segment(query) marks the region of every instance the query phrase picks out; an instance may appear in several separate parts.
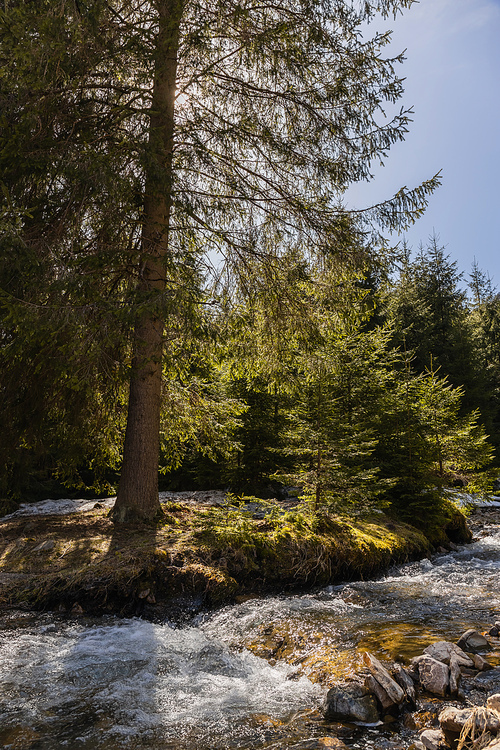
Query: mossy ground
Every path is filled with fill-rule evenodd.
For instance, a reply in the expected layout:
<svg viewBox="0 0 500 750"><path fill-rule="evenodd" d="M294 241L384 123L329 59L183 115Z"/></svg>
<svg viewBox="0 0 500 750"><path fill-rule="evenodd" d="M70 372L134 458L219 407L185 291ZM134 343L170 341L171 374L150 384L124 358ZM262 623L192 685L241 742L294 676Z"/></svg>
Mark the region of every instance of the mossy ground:
<svg viewBox="0 0 500 750"><path fill-rule="evenodd" d="M29 608L71 610L93 613L110 612L126 615L142 614L152 618L178 614L186 607L213 607L248 595L294 590L375 575L392 564L427 555L435 542L443 543L451 519L443 519L443 526L435 539L430 540L423 531L380 514L356 520L329 516L315 517L298 509L285 511L278 503L267 503L264 518L256 518L249 512L236 507L199 506L181 502L163 505L164 516L160 522L150 525L114 525L103 508L61 516L22 517L0 521L0 607L24 606ZM464 519L454 523L467 540Z"/></svg>

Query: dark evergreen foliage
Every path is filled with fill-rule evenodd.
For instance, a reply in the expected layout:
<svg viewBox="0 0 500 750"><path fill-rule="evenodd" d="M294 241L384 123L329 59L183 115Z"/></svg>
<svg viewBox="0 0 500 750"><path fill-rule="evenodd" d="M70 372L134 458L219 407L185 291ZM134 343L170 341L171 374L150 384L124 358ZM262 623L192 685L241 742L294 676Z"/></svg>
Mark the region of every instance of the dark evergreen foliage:
<svg viewBox="0 0 500 750"><path fill-rule="evenodd" d="M414 493L451 471L475 472L487 459L482 433L467 413L479 406L494 426L499 421L498 302L476 271L473 320L455 267L435 240L412 261L405 256L401 277L386 294L386 308L377 302L384 279L385 229L404 228L423 212L437 177L371 208L348 212L341 201L351 182L371 178L371 165L405 135L411 114L404 109L385 119L403 92L397 68L403 56L383 57L389 34L363 38L360 30L377 12L387 16L411 5L413 0L294 2L284 0L265 8L241 1L165 0L126 3L11 0L0 12L0 388L2 493L24 494L29 483L54 477L75 487L105 487L121 463L128 381L132 384L118 520L153 516L157 508L157 456L168 481L220 484L245 489L264 489L273 475L296 477L317 505L368 507L384 500L390 487L407 482ZM450 409L439 425L426 400L432 388ZM459 435L466 435L471 447L466 456ZM477 351L485 379L479 380Z"/></svg>

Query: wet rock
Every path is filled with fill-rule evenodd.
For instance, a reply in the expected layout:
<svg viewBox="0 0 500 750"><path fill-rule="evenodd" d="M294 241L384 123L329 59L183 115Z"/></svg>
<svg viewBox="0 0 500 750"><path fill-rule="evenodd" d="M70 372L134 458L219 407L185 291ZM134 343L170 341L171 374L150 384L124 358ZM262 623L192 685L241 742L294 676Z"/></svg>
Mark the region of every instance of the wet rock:
<svg viewBox="0 0 500 750"><path fill-rule="evenodd" d="M455 657L455 661L464 666L473 667L474 663L460 647L451 642L444 641L440 641L427 646L424 650L424 654L426 654L437 660L449 665L452 653Z"/></svg>
<svg viewBox="0 0 500 750"><path fill-rule="evenodd" d="M365 685L368 690L376 697L380 704L384 712L391 708L395 705L393 700L389 696L385 690L371 674L365 678Z"/></svg>
<svg viewBox="0 0 500 750"><path fill-rule="evenodd" d="M453 695L457 695L459 691L459 687L461 674L461 659L456 653L452 653L450 657L450 661L449 665L450 669L449 685L450 693Z"/></svg>
<svg viewBox="0 0 500 750"><path fill-rule="evenodd" d="M372 692L376 695L384 709L390 708L391 706L401 704L405 698L405 694L402 688L391 676L385 667L372 655L367 652L363 653L363 661L370 672L371 680L367 677L367 684Z"/></svg>
<svg viewBox="0 0 500 750"><path fill-rule="evenodd" d="M394 678L403 690L407 698L411 703L416 704L416 694L414 681L407 670L403 668L401 664L395 664L392 671Z"/></svg>
<svg viewBox="0 0 500 750"><path fill-rule="evenodd" d="M494 637L499 637L500 635L500 623L496 623L489 629L488 634Z"/></svg>
<svg viewBox="0 0 500 750"><path fill-rule="evenodd" d="M500 713L500 694L497 693L488 697L487 702L487 707Z"/></svg>
<svg viewBox="0 0 500 750"><path fill-rule="evenodd" d="M458 646L465 651L474 653L478 651L482 651L489 648L489 644L486 638L477 631L473 629L470 629L461 636L457 643Z"/></svg>
<svg viewBox="0 0 500 750"><path fill-rule="evenodd" d="M444 697L448 688L449 682L449 669L447 665L429 656L424 656L418 661L419 679L420 683L425 690L435 695Z"/></svg>
<svg viewBox="0 0 500 750"><path fill-rule="evenodd" d="M445 739L444 735L442 731L438 729L425 729L420 735L420 740L424 747L428 750L441 750L445 745Z"/></svg>
<svg viewBox="0 0 500 750"><path fill-rule="evenodd" d="M493 666L479 654L474 654L473 659L475 668L480 671L485 671L493 669Z"/></svg>
<svg viewBox="0 0 500 750"><path fill-rule="evenodd" d="M418 663L422 657L423 656L417 657L411 659L409 666L405 670L408 675L413 681L414 683L418 683L419 680Z"/></svg>
<svg viewBox="0 0 500 750"><path fill-rule="evenodd" d="M370 694L367 688L358 683L346 683L336 685L328 691L323 709L323 714L326 721L335 721L358 722L370 724L378 723L380 718L378 713L376 701L374 696Z"/></svg>

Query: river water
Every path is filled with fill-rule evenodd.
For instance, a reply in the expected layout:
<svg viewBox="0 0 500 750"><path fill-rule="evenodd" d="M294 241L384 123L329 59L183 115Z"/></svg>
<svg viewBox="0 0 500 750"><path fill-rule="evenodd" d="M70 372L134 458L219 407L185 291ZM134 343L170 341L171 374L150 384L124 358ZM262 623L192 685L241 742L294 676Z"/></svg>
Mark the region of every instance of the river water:
<svg viewBox="0 0 500 750"><path fill-rule="evenodd" d="M306 747L308 738L334 735L317 710L326 689L310 681L293 660L260 658L267 634L281 630L292 643L294 638L306 654L325 653L340 677L355 670L365 649L384 659L409 659L432 641L444 638L455 640L469 627L484 629L500 618L500 513L483 513L481 522L475 521L475 541L452 552L394 569L381 579L331 587L308 595L264 598L225 608L180 627L171 623L155 624L138 619L68 617L61 615L12 612L0 619L0 746L20 750L51 750L65 747L77 750L116 750L123 747L133 750L214 750ZM398 747L381 741L371 747Z"/></svg>

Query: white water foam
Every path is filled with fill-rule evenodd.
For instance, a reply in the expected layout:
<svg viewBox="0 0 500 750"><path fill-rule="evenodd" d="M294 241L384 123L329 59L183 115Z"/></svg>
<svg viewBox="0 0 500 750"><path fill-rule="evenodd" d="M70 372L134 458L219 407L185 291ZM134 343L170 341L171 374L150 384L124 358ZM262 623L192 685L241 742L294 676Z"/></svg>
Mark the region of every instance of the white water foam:
<svg viewBox="0 0 500 750"><path fill-rule="evenodd" d="M14 632L2 639L0 681L0 724L5 727L15 721L20 709L31 725L59 725L72 713L80 741L93 736L94 747L105 747L104 735L136 743L137 732L141 732L141 747L149 747L148 741L182 736L194 731L204 736L230 736L236 724L254 714L262 714L281 720L295 710L314 705L321 692L304 677L295 682L288 679L292 669L283 664L273 667L247 651L235 652L198 628L175 629L166 625L156 625L139 620L119 620L103 626L58 625L58 630ZM88 723L83 733L78 725ZM96 739L96 726L101 727Z"/></svg>

